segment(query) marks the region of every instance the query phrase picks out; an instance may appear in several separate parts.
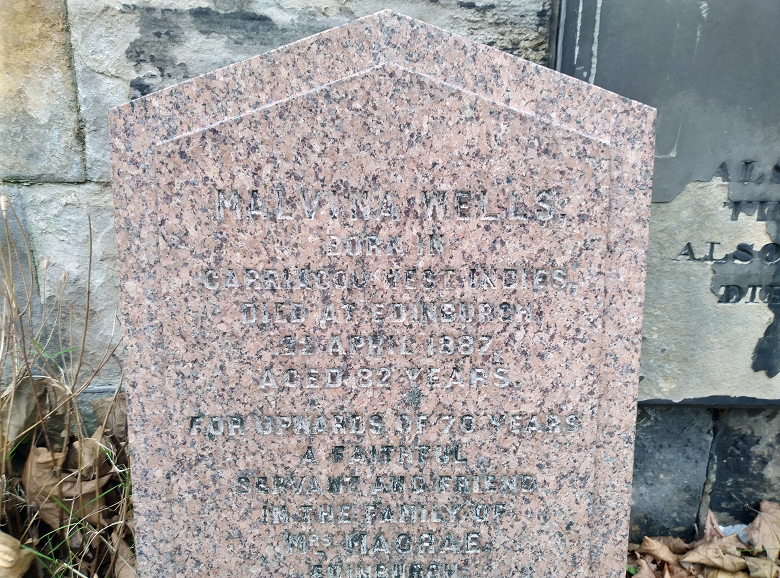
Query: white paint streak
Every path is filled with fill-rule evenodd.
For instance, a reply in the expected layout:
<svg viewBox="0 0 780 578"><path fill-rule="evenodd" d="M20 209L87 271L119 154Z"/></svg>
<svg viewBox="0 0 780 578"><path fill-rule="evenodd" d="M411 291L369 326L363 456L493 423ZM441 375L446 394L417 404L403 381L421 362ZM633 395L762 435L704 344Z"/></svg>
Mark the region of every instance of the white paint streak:
<svg viewBox="0 0 780 578"><path fill-rule="evenodd" d="M600 28L600 23L602 4L603 0L597 0L594 30L594 35L591 62L591 68L589 80L589 83L593 84L596 76L598 55L598 47Z"/></svg>
<svg viewBox="0 0 780 578"><path fill-rule="evenodd" d="M555 67L556 71L560 71L562 60L562 51L563 39L565 31L566 20L567 0L561 0L559 8L559 23L556 42Z"/></svg>
<svg viewBox="0 0 780 578"><path fill-rule="evenodd" d="M583 4L583 0L579 0L578 14L577 21L577 25L575 41L575 45L574 64L576 68L579 51L580 34L581 28L582 18Z"/></svg>
<svg viewBox="0 0 780 578"><path fill-rule="evenodd" d="M676 140L674 146L670 152L670 153L662 155L657 154L653 156L658 159L662 159L675 158L677 154L677 148L681 131L683 120L681 119L678 129Z"/></svg>

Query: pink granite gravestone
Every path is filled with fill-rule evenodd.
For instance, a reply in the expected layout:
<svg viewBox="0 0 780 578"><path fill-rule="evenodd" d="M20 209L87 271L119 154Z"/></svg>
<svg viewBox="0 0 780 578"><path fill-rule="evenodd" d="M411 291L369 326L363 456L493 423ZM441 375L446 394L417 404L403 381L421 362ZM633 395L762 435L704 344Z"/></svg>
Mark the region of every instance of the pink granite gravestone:
<svg viewBox="0 0 780 578"><path fill-rule="evenodd" d="M268 576L330 578L621 576L624 570L653 142L653 109L400 15L382 12L121 106L111 114L116 221L119 240L139 565L141 576Z"/></svg>

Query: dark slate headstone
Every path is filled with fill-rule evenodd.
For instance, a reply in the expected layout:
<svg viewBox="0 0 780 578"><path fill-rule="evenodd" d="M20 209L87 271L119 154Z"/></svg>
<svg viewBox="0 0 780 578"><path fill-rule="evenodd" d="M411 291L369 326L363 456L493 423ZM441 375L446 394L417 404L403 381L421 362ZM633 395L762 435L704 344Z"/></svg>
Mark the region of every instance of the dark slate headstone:
<svg viewBox="0 0 780 578"><path fill-rule="evenodd" d="M642 361L641 401L735 404L780 399L780 140L780 76L774 72L780 48L780 11L775 0L712 0L693 2L649 2L638 0L582 0L565 3L559 69L567 74L658 108L658 119Z"/></svg>

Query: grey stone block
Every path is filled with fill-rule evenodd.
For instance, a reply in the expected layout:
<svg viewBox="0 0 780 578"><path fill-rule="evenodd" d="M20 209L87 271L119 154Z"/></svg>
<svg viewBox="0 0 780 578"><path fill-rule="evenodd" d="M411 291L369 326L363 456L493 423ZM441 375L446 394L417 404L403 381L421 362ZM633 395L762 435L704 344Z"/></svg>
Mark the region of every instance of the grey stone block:
<svg viewBox="0 0 780 578"><path fill-rule="evenodd" d="M708 460L712 441L712 415L709 409L698 407L652 407L640 406L638 412L630 525L630 541L639 542L643 536L672 535L692 539L707 475Z"/></svg>
<svg viewBox="0 0 780 578"><path fill-rule="evenodd" d="M3 180L78 181L84 179L83 137L80 133L75 85L69 57L63 3L43 0L4 0L0 5L0 114L0 176Z"/></svg>
<svg viewBox="0 0 780 578"><path fill-rule="evenodd" d="M130 83L126 80L97 73L87 68L80 68L78 72L78 79L80 90L81 113L85 124L85 143L87 178L92 181L101 182L111 182L110 162L108 153L109 147L107 127L108 110L129 100Z"/></svg>
<svg viewBox="0 0 780 578"><path fill-rule="evenodd" d="M714 260L722 260L741 243L753 244L757 251L772 240L767 231L766 222L745 219L734 221L730 219L731 211L726 204L729 200L729 184L717 177L708 182L691 183L671 203L653 203L651 211L646 293L639 400L671 400L677 402L714 396L751 397L759 399L780 399L780 381L751 366L757 343L772 320L773 314L769 307L756 298L754 303L721 303L712 288L715 272Z"/></svg>
<svg viewBox="0 0 780 578"><path fill-rule="evenodd" d="M731 409L722 411L716 424L710 478L709 502L702 507L705 514L707 505L715 512L721 525L749 523L754 519L761 500L780 502L780 426L780 408L765 409L756 408L752 409Z"/></svg>
<svg viewBox="0 0 780 578"><path fill-rule="evenodd" d="M62 342L58 332L49 342L49 353L80 346L86 307L87 284L89 265L89 236L88 215L92 221L92 267L90 285L89 325L84 356L84 366L79 383L97 367L110 341L116 342L120 336L119 324L114 322L118 301L118 284L116 268L116 243L114 231L112 196L110 186L92 183L70 185L62 184L19 185L6 186L13 203L25 214L25 231L31 247L36 274L36 290L49 311L61 289L61 280L64 273L67 279L62 297ZM92 385L114 390L121 374L121 348L109 360ZM73 338L71 342L69 324L72 311ZM49 263L48 270L39 265L47 258Z"/></svg>

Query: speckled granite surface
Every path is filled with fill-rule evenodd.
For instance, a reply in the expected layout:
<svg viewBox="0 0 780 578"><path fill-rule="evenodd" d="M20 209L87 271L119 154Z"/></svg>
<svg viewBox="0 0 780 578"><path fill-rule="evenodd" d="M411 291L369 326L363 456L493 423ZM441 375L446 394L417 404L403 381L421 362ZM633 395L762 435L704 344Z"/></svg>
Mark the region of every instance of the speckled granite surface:
<svg viewBox="0 0 780 578"><path fill-rule="evenodd" d="M627 530L654 125L653 109L397 14L382 12L119 107L111 112L112 153L127 364L140 572L142 576L463 576L620 576Z"/></svg>

